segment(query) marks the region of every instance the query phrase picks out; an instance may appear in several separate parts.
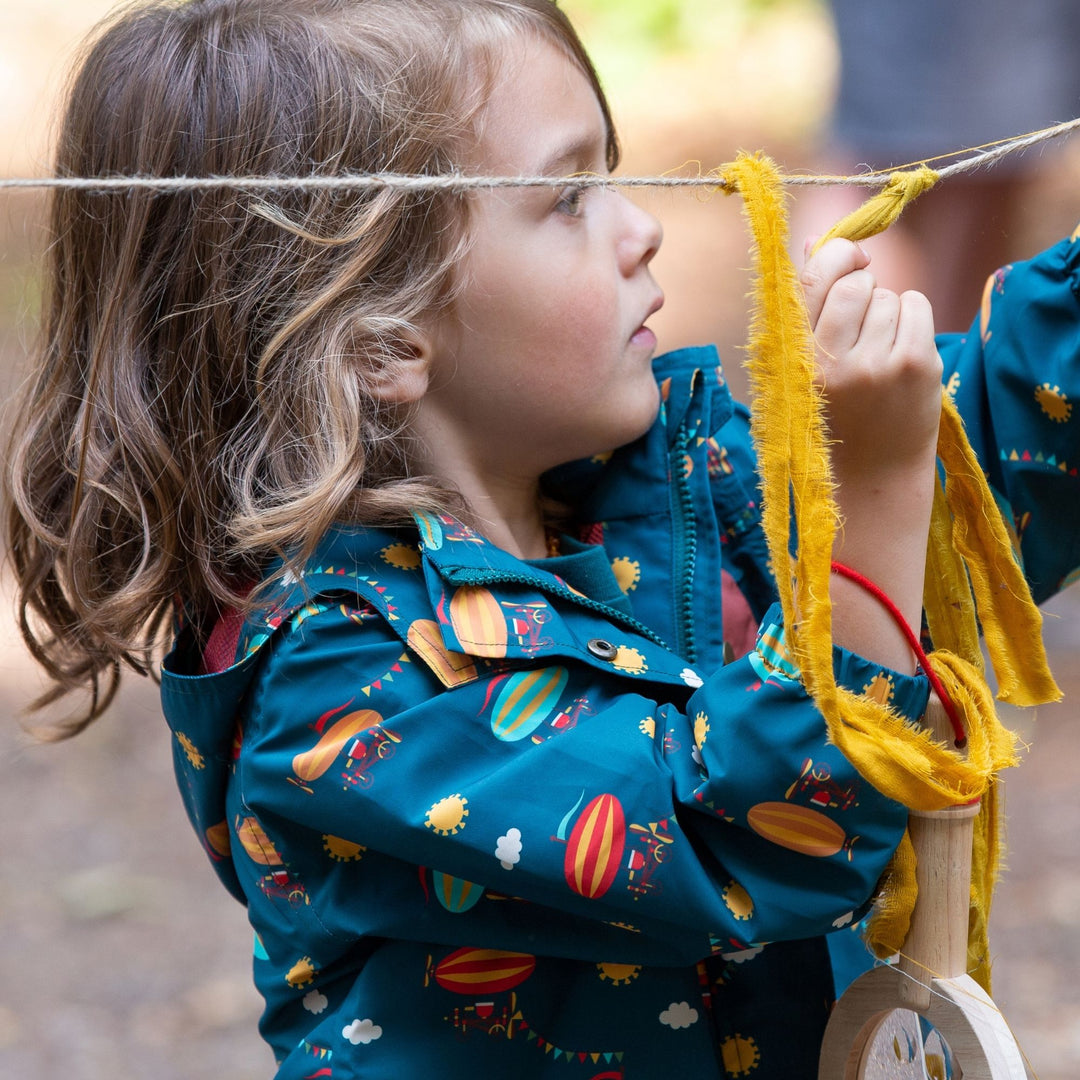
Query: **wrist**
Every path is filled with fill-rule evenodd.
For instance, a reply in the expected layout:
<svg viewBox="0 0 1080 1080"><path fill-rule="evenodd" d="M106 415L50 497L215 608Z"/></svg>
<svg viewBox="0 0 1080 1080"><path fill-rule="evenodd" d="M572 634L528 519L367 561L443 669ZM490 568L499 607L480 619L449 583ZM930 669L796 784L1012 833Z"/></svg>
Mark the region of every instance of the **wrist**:
<svg viewBox="0 0 1080 1080"><path fill-rule="evenodd" d="M944 686L934 671L924 650L918 635L909 621L885 591L865 576L834 560L831 565L831 573L848 581L863 591L883 608L906 641L917 662L917 669L926 675L938 697L951 725L954 737L954 745L962 749L966 744L966 736L961 719Z"/></svg>
<svg viewBox="0 0 1080 1080"><path fill-rule="evenodd" d="M830 598L832 606L833 643L881 666L903 674L915 674L917 665L917 657L899 623L890 617L873 595L852 580L834 573L830 577ZM921 621L921 608L915 605L906 589L888 591L905 624L916 625ZM868 580L871 574L863 574Z"/></svg>
<svg viewBox="0 0 1080 1080"><path fill-rule="evenodd" d="M837 488L837 500L845 504L853 504L861 500L881 500L893 495L901 505L911 499L932 501L937 464L936 444L927 446L908 456L895 456L886 437L875 443L875 450L860 453L837 443L832 447L831 456L832 477Z"/></svg>

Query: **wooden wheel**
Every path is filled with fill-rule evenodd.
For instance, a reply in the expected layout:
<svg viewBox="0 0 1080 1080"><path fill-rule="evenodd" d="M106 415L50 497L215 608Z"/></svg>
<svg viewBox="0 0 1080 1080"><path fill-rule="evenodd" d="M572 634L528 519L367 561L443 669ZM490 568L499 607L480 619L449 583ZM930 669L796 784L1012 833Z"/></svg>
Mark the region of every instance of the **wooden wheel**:
<svg viewBox="0 0 1080 1080"><path fill-rule="evenodd" d="M953 1074L967 1080L1025 1080L1027 1074L1020 1051L999 1011L982 989L967 974L948 979L931 979L926 985L931 1001L927 1007L914 1010L936 1028L949 1047L957 1066ZM896 1009L910 1009L901 992L908 979L894 967L880 966L858 978L839 1000L830 1019L822 1046L818 1080L887 1080L891 1073L874 1068L872 1050L874 1040Z"/></svg>
<svg viewBox="0 0 1080 1080"><path fill-rule="evenodd" d="M955 1062L954 1074L966 1080L1025 1080L1027 1074L1021 1053L1001 1013L980 986L966 972L972 840L978 805L965 805L930 813L911 812L909 829L917 861L918 898L898 965L877 967L856 980L837 1002L826 1030L819 1061L819 1080L889 1080L890 1074L871 1065L874 1040L895 1010L911 1010L932 1024L948 1044ZM933 697L925 721L937 730L943 710Z"/></svg>

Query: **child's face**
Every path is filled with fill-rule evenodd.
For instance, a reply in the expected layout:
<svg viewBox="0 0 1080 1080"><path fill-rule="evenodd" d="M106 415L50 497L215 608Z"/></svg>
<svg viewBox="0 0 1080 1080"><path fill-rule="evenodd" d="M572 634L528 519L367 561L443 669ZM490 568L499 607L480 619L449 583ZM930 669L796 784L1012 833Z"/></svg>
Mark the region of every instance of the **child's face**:
<svg viewBox="0 0 1080 1080"><path fill-rule="evenodd" d="M617 447L641 435L655 419L659 399L650 364L657 340L644 324L664 300L647 267L662 238L660 224L614 189L521 188L479 193L473 205L470 252L462 267L464 290L454 312L435 329L431 387L422 407L437 409L444 434L461 441L475 463L489 463L507 475L534 476L554 465ZM488 175L566 175L583 171L605 173L606 130L599 104L583 73L556 48L538 39L521 40L521 56L508 58L481 119L481 137L471 168Z"/></svg>

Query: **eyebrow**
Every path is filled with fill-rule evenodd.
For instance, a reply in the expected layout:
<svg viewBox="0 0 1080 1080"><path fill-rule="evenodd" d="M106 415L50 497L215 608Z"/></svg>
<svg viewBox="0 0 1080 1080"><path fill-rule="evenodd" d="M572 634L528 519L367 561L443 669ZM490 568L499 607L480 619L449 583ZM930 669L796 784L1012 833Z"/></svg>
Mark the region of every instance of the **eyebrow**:
<svg viewBox="0 0 1080 1080"><path fill-rule="evenodd" d="M555 151L552 155L543 162L537 174L541 176L559 176L577 172L591 171L586 167L598 160L606 162L606 139L593 131L575 137Z"/></svg>

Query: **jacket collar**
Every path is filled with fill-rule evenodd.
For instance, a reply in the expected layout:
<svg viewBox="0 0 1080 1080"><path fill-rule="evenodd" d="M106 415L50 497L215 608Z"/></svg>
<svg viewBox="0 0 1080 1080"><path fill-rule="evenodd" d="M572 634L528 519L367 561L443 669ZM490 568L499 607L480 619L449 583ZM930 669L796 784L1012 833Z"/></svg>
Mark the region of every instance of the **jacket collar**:
<svg viewBox="0 0 1080 1080"><path fill-rule="evenodd" d="M524 662L536 667L575 659L611 674L693 688L701 678L647 626L627 613L583 595L554 574L509 555L451 516L416 514L416 521L421 537L422 566L442 656L468 656L494 666ZM465 681L458 666L453 668L452 683ZM435 665L434 672L442 678L443 665Z"/></svg>
<svg viewBox="0 0 1080 1080"><path fill-rule="evenodd" d="M529 574L531 568L516 557L500 548L466 524L447 514L433 514L419 511L412 514L418 530L421 551L447 580L454 581L473 572L494 578L509 574L517 577Z"/></svg>

